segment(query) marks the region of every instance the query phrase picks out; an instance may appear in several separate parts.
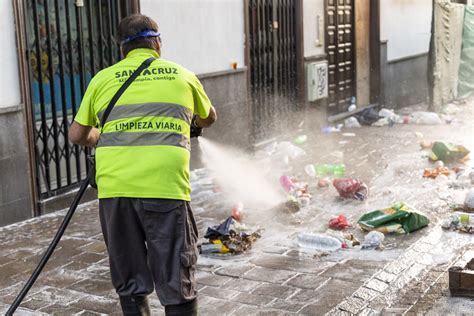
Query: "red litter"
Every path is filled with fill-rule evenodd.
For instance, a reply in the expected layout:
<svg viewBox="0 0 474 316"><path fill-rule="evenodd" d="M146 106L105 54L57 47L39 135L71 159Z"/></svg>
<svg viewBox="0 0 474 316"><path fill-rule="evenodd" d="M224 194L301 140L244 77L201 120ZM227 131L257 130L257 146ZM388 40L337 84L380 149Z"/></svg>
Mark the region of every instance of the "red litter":
<svg viewBox="0 0 474 316"><path fill-rule="evenodd" d="M343 198L352 198L361 201L365 200L368 196L368 188L366 184L361 181L357 179L335 179L333 182L334 187L335 187L339 194Z"/></svg>
<svg viewBox="0 0 474 316"><path fill-rule="evenodd" d="M345 229L350 226L350 225L347 219L344 215L339 215L338 217L332 218L329 222L329 227L332 229L342 230Z"/></svg>

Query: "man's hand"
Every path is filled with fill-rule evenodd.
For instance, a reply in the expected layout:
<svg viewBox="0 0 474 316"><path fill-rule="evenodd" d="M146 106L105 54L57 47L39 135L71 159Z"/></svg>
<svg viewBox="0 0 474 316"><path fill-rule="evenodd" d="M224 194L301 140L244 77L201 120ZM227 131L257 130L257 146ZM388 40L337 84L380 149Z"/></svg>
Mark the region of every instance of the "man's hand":
<svg viewBox="0 0 474 316"><path fill-rule="evenodd" d="M72 143L84 146L95 146L98 142L100 137L100 133L97 128L88 126L84 126L80 124L75 121L74 120L70 127L69 132L69 139Z"/></svg>

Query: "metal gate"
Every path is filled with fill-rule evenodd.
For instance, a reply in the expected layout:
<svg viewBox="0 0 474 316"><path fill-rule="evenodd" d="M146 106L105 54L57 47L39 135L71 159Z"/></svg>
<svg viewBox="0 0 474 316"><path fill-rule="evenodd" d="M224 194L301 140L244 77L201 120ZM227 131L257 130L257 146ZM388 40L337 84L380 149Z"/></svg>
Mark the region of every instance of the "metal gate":
<svg viewBox="0 0 474 316"><path fill-rule="evenodd" d="M326 0L326 49L328 56L328 67L329 71L328 84L328 104L330 112L345 112L350 103L351 97L355 95L355 55L354 18L354 0Z"/></svg>
<svg viewBox="0 0 474 316"><path fill-rule="evenodd" d="M24 19L24 39L28 72L29 107L32 143L35 154L36 179L38 198L43 199L61 194L75 186L85 177L87 170L86 155L87 149L70 143L68 139L68 128L79 107L81 100L89 81L99 70L118 61L120 57L119 45L116 40L117 26L120 19L136 9L136 3L131 0L27 0L21 3Z"/></svg>
<svg viewBox="0 0 474 316"><path fill-rule="evenodd" d="M297 33L298 19L297 0L247 0L248 33L248 57L251 105L252 111L253 133L255 141L271 134L275 128L278 128L278 119L292 111L299 109L298 94L298 78L297 55L299 51Z"/></svg>

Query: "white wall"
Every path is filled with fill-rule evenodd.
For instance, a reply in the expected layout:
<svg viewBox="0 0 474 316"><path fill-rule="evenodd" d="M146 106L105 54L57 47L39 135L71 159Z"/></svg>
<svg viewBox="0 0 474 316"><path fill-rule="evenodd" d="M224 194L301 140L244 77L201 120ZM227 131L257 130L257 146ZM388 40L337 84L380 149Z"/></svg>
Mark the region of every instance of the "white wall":
<svg viewBox="0 0 474 316"><path fill-rule="evenodd" d="M244 67L244 41L245 37L243 0L141 0L141 12L155 19L160 27L163 42L162 57L180 64L198 74L227 70L231 69L231 62L237 62L239 67Z"/></svg>
<svg viewBox="0 0 474 316"><path fill-rule="evenodd" d="M325 15L324 10L324 0L303 0L303 17L304 39L304 56L309 57L319 55L325 53L324 40L325 31L324 18ZM318 15L321 22L319 28L320 36L318 36L318 26L317 19Z"/></svg>
<svg viewBox="0 0 474 316"><path fill-rule="evenodd" d="M387 47L388 61L392 60L428 52L431 29L432 5L432 0L384 0L380 2L381 41L388 40Z"/></svg>
<svg viewBox="0 0 474 316"><path fill-rule="evenodd" d="M12 1L8 0L0 0L0 38L0 68L1 72L0 81L0 107L5 107L19 105L21 101L18 64L16 46L15 33L14 16L13 12Z"/></svg>

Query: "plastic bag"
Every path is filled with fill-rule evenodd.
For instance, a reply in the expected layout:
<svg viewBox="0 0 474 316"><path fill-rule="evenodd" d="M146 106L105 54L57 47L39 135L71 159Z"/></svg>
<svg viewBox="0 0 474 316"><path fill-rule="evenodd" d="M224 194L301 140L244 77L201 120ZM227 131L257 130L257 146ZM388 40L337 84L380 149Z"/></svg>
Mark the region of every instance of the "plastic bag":
<svg viewBox="0 0 474 316"><path fill-rule="evenodd" d="M358 222L362 229L369 231L375 231L391 233L409 233L419 229L428 225L430 221L426 216L413 211L404 203L398 203L392 206L392 207L367 213L361 216Z"/></svg>
<svg viewBox="0 0 474 316"><path fill-rule="evenodd" d="M415 124L428 125L438 125L443 123L441 119L437 113L431 112L424 112L421 111L417 112L413 112L411 122Z"/></svg>
<svg viewBox="0 0 474 316"><path fill-rule="evenodd" d="M448 162L459 161L463 159L471 152L463 146L459 145L455 145L450 143L438 142L434 142L432 149L432 155L429 157L433 160L440 160L444 162Z"/></svg>
<svg viewBox="0 0 474 316"><path fill-rule="evenodd" d="M346 198L352 198L361 201L365 200L368 196L368 188L366 184L361 181L357 179L334 179L333 184L336 189L341 197Z"/></svg>
<svg viewBox="0 0 474 316"><path fill-rule="evenodd" d="M366 108L360 113L356 116L356 117L361 125L370 125L376 122L381 118L378 113L377 111L372 108Z"/></svg>
<svg viewBox="0 0 474 316"><path fill-rule="evenodd" d="M356 118L352 116L352 117L347 118L344 122L344 127L347 128L360 128L361 126L359 122Z"/></svg>

